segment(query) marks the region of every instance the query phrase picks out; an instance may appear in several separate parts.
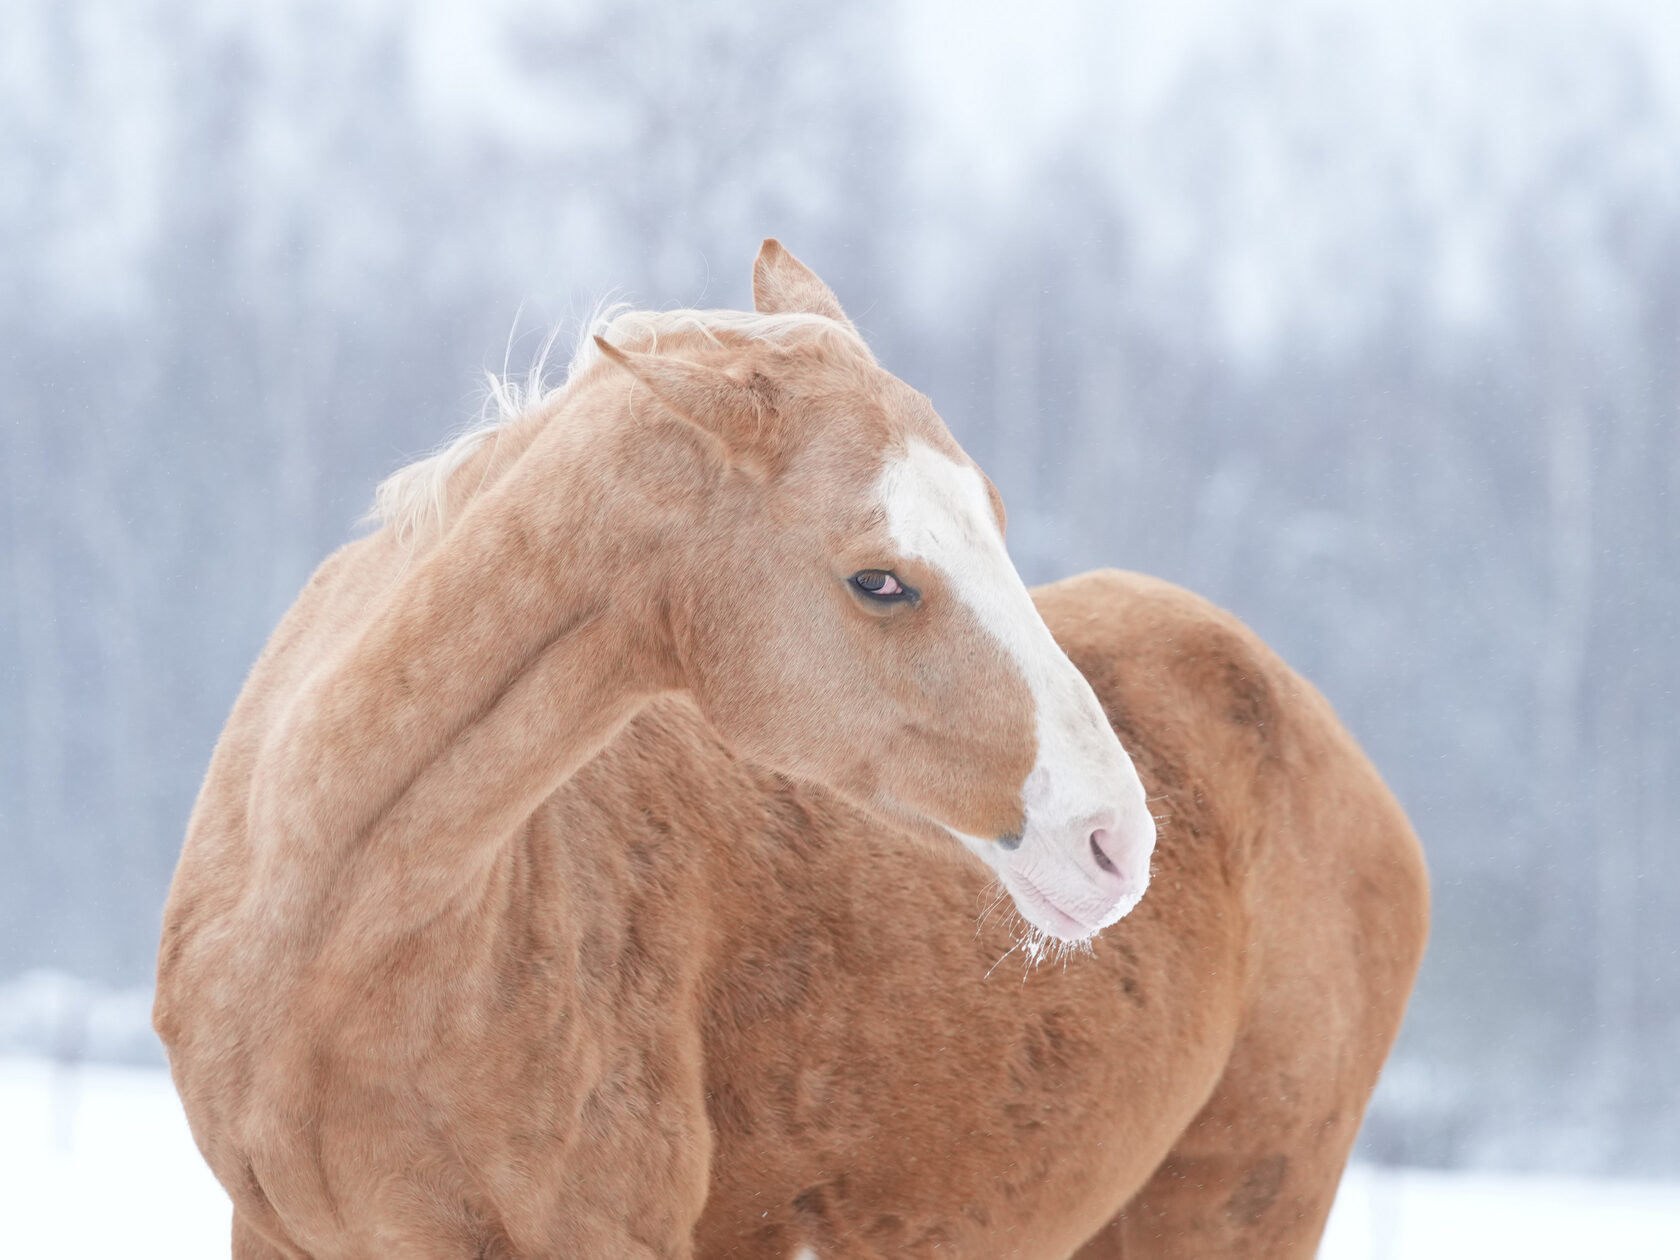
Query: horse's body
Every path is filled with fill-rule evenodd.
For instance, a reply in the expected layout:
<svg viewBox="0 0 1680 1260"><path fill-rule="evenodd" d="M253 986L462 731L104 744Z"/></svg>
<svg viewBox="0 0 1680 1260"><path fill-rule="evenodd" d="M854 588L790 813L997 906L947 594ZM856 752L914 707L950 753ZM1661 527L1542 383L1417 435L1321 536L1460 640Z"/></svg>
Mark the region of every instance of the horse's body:
<svg viewBox="0 0 1680 1260"><path fill-rule="evenodd" d="M1229 616L1165 583L1118 573L1090 574L1036 591L1037 606L1130 753L1161 822L1151 890L1128 916L1058 962L1028 966L1002 913L983 918L989 874L958 846L742 756L680 687L614 707L614 646L590 645L584 683L542 674L547 655L485 683L465 732L407 765L404 742L426 738L388 712L373 732L344 685L320 686L360 652L444 542L402 539L388 528L330 558L276 633L230 719L199 805L166 920L157 1016L197 1139L234 1202L237 1257L717 1257L1310 1255L1412 982L1427 917L1421 858L1401 812L1323 701ZM451 511L505 480L551 418L537 411L468 457L447 484ZM419 663L387 654L355 676L404 699L429 686ZM305 840L337 794L373 801L336 848ZM410 833L390 830L419 800L437 821ZM301 763L283 792L269 781L277 758ZM318 720L308 746L286 746L280 733ZM496 672L457 644L464 672ZM494 658L492 625L471 640Z"/></svg>

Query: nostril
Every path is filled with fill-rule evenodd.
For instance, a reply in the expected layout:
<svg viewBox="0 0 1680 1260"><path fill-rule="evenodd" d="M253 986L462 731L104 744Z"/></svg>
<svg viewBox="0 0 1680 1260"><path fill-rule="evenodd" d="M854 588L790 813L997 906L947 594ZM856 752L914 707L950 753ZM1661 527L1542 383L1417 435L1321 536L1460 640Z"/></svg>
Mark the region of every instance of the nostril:
<svg viewBox="0 0 1680 1260"><path fill-rule="evenodd" d="M1102 843L1110 837L1106 829L1098 829L1091 834L1089 839L1090 847L1094 859L1100 869L1107 873L1116 875L1120 874L1117 869L1104 850Z"/></svg>

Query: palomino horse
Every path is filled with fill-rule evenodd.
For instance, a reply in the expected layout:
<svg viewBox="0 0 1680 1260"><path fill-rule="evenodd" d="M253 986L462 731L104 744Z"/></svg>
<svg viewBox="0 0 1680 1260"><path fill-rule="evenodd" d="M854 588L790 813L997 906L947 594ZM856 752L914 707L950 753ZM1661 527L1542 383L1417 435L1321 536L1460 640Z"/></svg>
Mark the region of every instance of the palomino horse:
<svg viewBox="0 0 1680 1260"><path fill-rule="evenodd" d="M1165 583L1108 571L1026 592L1005 554L998 498L923 398L878 367L826 286L772 241L755 266L756 313L620 314L578 355L565 385L382 487L384 527L327 560L280 626L234 707L195 811L166 913L155 1015L199 1148L233 1199L236 1257L493 1257L1310 1256L1368 1097L1399 1022L1426 934L1426 877L1406 819L1323 700L1226 614ZM990 888L1025 920L978 914Z"/></svg>

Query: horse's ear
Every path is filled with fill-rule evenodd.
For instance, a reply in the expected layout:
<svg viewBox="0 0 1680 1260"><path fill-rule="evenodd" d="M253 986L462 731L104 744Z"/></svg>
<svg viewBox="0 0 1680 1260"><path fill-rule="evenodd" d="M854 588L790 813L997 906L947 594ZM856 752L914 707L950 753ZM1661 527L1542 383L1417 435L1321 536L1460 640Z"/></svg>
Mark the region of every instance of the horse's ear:
<svg viewBox="0 0 1680 1260"><path fill-rule="evenodd" d="M821 279L772 237L763 241L753 268L753 292L755 309L761 313L814 313L834 320L849 328L853 327L835 295Z"/></svg>
<svg viewBox="0 0 1680 1260"><path fill-rule="evenodd" d="M679 358L621 350L598 335L593 339L604 357L629 372L674 413L723 446L730 457L762 458L767 426L765 422L770 403L766 390L740 381L719 370ZM762 385L762 376L754 379Z"/></svg>

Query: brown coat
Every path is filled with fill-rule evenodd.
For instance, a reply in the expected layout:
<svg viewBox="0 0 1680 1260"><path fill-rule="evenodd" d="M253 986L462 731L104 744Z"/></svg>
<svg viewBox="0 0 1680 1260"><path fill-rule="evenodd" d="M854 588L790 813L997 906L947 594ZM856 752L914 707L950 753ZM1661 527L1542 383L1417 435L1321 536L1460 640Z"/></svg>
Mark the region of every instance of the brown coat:
<svg viewBox="0 0 1680 1260"><path fill-rule="evenodd" d="M155 1016L197 1141L234 1202L236 1257L717 1257L1310 1256L1413 979L1425 936L1428 893L1418 847L1399 808L1321 697L1228 615L1167 583L1111 571L1035 591L1045 623L1090 684L1142 778L1160 823L1151 888L1131 914L1064 958L1029 967L981 863L924 827L907 832L845 794L763 769L742 743L818 739L804 714L747 715L720 672L717 698L683 689L686 605L621 586L645 556L681 550L681 524L644 505L649 535L604 532L571 564L536 564L606 510L586 476L555 507L551 480L565 436L539 409L475 454L449 483L453 507L473 501L445 547L413 547L387 528L330 558L274 635L219 741L166 912ZM636 448L612 460L648 463L657 485L695 483L698 456ZM869 783L920 769L908 768L857 763ZM1014 717L973 715L1002 742ZM950 769L912 789L936 800ZM1020 811L1006 791L987 811Z"/></svg>

